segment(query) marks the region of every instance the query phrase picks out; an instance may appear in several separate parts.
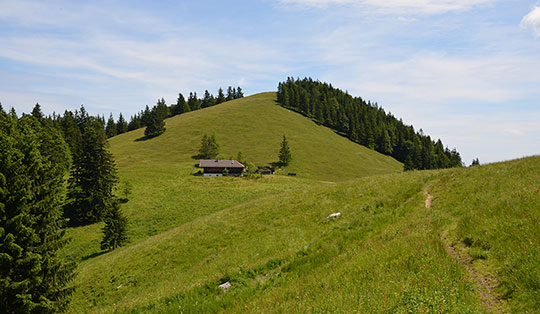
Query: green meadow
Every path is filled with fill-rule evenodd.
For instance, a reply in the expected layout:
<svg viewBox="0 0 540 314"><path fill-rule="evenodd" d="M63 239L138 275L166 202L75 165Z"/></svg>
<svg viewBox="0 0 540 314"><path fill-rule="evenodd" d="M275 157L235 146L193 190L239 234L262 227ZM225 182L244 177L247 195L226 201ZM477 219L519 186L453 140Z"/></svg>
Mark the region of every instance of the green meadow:
<svg viewBox="0 0 540 314"><path fill-rule="evenodd" d="M109 253L99 250L101 224L67 230L72 240L62 253L65 257L79 261L70 312L119 313L202 313L225 312L241 313L282 312L311 313L458 313L537 312L540 307L540 248L540 199L540 156L477 167L445 170L404 172L400 163L348 140L296 113L275 105L275 93L263 93L166 119L167 132L158 137L144 141L142 129L111 138L110 143L118 165L120 180L133 184L133 193L122 208L129 220L130 244ZM282 136L286 134L293 154L293 162L275 175L251 178L208 178L189 176L203 133L215 134L220 145L222 158L234 157L240 151L247 160L259 166L276 162ZM433 196L431 207L425 207L426 191ZM225 291L217 286L228 281L232 287ZM329 214L341 212L340 218L327 219ZM482 286L481 279L489 278L492 285ZM297 172L297 177L286 176L287 172Z"/></svg>

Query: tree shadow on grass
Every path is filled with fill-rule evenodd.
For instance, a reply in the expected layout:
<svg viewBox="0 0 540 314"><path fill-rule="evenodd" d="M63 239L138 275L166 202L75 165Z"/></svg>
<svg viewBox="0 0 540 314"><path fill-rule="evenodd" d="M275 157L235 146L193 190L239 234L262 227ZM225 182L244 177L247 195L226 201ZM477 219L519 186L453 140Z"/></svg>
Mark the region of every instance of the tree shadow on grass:
<svg viewBox="0 0 540 314"><path fill-rule="evenodd" d="M285 166L286 166L286 165L278 161L279 162L271 162L270 165L275 168L281 168Z"/></svg>
<svg viewBox="0 0 540 314"><path fill-rule="evenodd" d="M94 258L103 254L107 252L108 251L102 251L98 252L95 252L91 254L85 256L81 258L81 261L85 261L89 259Z"/></svg>
<svg viewBox="0 0 540 314"><path fill-rule="evenodd" d="M138 138L133 141L137 142L146 141L151 139L157 136L144 136L139 138Z"/></svg>
<svg viewBox="0 0 540 314"><path fill-rule="evenodd" d="M197 154L190 157L195 160L207 159L209 158L204 158L206 157L200 154Z"/></svg>

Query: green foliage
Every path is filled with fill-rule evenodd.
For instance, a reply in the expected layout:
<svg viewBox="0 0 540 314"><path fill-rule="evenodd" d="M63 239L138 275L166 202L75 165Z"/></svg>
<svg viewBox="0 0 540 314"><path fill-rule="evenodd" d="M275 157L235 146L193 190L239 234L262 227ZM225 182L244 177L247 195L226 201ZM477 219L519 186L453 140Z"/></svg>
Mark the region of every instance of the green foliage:
<svg viewBox="0 0 540 314"><path fill-rule="evenodd" d="M434 142L420 130L415 132L413 126L408 126L377 105L366 101L359 97L353 97L347 93L333 87L329 84L306 78L302 80L298 79L288 78L286 82L278 83L278 102L283 106L294 110L332 129L353 141L375 150L383 154L391 156L397 160L405 163L409 155L411 157L406 168L415 169L432 169L456 167L462 167L461 155L455 150L444 149L441 141Z"/></svg>
<svg viewBox="0 0 540 314"><path fill-rule="evenodd" d="M164 133L166 129L165 127L165 123L163 119L157 112L154 111L150 114L148 123L146 128L144 134L147 137L155 137L160 135Z"/></svg>
<svg viewBox="0 0 540 314"><path fill-rule="evenodd" d="M77 224L94 223L103 219L111 208L113 197L112 192L117 181L116 168L112 154L108 150L108 142L102 124L94 118L84 115L79 118L85 122L81 125L83 129L82 136L82 141L79 148L74 155L73 164L69 181L69 192L68 194L70 201L65 210L66 216L71 219L70 223Z"/></svg>
<svg viewBox="0 0 540 314"><path fill-rule="evenodd" d="M474 158L471 164L471 166L479 166L480 164L479 160L477 157L475 160Z"/></svg>
<svg viewBox="0 0 540 314"><path fill-rule="evenodd" d="M123 246L127 243L128 239L127 234L127 226L128 222L127 219L121 211L119 203L115 201L112 205L111 210L109 211L104 219L105 224L102 230L103 232L103 238L101 242L101 250L113 250L118 247Z"/></svg>
<svg viewBox="0 0 540 314"><path fill-rule="evenodd" d="M289 164L289 163L292 159L292 154L291 154L287 139L286 138L284 134L282 140L278 157L279 157L279 163L284 166Z"/></svg>
<svg viewBox="0 0 540 314"><path fill-rule="evenodd" d="M218 144L214 133L210 136L209 136L205 133L201 139L201 145L199 149L199 157L205 159L216 159L219 153L219 144Z"/></svg>
<svg viewBox="0 0 540 314"><path fill-rule="evenodd" d="M124 181L121 186L121 194L123 198L122 201L127 202L129 199L129 197L132 193L133 189L133 185L128 181Z"/></svg>
<svg viewBox="0 0 540 314"><path fill-rule="evenodd" d="M107 137L112 137L117 135L117 126L111 113L106 125L105 130Z"/></svg>
<svg viewBox="0 0 540 314"><path fill-rule="evenodd" d="M63 311L67 306L72 290L65 285L72 279L74 265L63 261L57 257L57 252L67 243L62 228L65 222L62 216L61 206L65 197L65 178L66 164L55 164L61 154L67 153L67 146L58 132L49 127L42 127L37 118L30 116L25 116L18 121L12 116L0 114L0 309L6 313L51 313Z"/></svg>
<svg viewBox="0 0 540 314"><path fill-rule="evenodd" d="M117 130L117 134L121 134L127 132L128 130L128 124L122 114L120 112L118 120L116 124Z"/></svg>
<svg viewBox="0 0 540 314"><path fill-rule="evenodd" d="M184 96L180 92L175 106L173 106L172 113L173 116L191 111L191 110L186 102Z"/></svg>

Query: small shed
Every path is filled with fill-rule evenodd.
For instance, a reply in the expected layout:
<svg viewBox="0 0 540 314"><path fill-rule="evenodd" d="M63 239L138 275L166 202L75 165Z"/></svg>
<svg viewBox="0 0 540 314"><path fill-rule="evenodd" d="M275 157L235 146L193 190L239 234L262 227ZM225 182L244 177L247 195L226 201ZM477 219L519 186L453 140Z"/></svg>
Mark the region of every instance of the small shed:
<svg viewBox="0 0 540 314"><path fill-rule="evenodd" d="M212 177L218 176L222 176L227 173L230 176L240 176L244 174L245 170L245 166L241 163L235 160L221 160L215 159L217 160L201 160L198 167L203 169L203 176Z"/></svg>

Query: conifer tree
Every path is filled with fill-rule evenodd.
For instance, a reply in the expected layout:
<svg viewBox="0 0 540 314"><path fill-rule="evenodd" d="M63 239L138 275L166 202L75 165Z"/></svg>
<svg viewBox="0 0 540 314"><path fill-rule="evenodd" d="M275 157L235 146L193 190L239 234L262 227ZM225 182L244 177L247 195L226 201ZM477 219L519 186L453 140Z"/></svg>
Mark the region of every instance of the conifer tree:
<svg viewBox="0 0 540 314"><path fill-rule="evenodd" d="M43 114L41 110L41 105L40 107L39 103L36 103L36 104L33 109L31 114L36 118L39 120L43 119Z"/></svg>
<svg viewBox="0 0 540 314"><path fill-rule="evenodd" d="M121 134L127 132L128 130L128 125L122 114L120 112L118 120L116 124L117 130L117 134Z"/></svg>
<svg viewBox="0 0 540 314"><path fill-rule="evenodd" d="M206 134L204 134L201 140L201 146L199 150L199 156L202 158L209 159L213 159L217 157L219 153L219 145L214 134L213 133L210 137Z"/></svg>
<svg viewBox="0 0 540 314"><path fill-rule="evenodd" d="M146 128L144 133L146 137L155 137L160 135L164 133L166 129L165 127L165 123L163 120L163 113L159 111L158 107L154 107L154 108L150 114L148 121L148 124Z"/></svg>
<svg viewBox="0 0 540 314"><path fill-rule="evenodd" d="M213 106L216 104L215 98L210 94L208 90L205 90L204 96L202 100L201 107L201 108L205 108Z"/></svg>
<svg viewBox="0 0 540 314"><path fill-rule="evenodd" d="M128 240L127 233L127 226L128 222L126 217L123 214L120 208L118 201L114 201L112 205L111 209L104 219L105 224L102 230L103 232L103 238L101 242L101 250L113 250L117 248L126 244Z"/></svg>
<svg viewBox="0 0 540 314"><path fill-rule="evenodd" d="M71 224L78 224L93 223L102 220L109 211L111 207L113 199L113 189L117 181L117 177L116 168L112 154L108 151L108 142L104 131L100 122L93 117L86 118L86 125L83 126L82 139L79 150L74 155L68 194L70 201L65 210L66 216L71 219Z"/></svg>
<svg viewBox="0 0 540 314"><path fill-rule="evenodd" d="M241 87L237 87L236 94L235 98L240 98L244 97L244 95L242 91Z"/></svg>
<svg viewBox="0 0 540 314"><path fill-rule="evenodd" d="M226 101L228 101L233 100L235 97L235 90L233 90L232 86L230 86L227 88L227 92Z"/></svg>
<svg viewBox="0 0 540 314"><path fill-rule="evenodd" d="M189 107L188 107L184 97L182 94L183 93L179 93L176 104L173 108L173 110L172 115L176 115L188 112L190 111Z"/></svg>
<svg viewBox="0 0 540 314"><path fill-rule="evenodd" d="M128 131L131 131L142 127L142 122L140 117L138 116L140 115L133 115L135 116L131 116L130 121L128 124Z"/></svg>
<svg viewBox="0 0 540 314"><path fill-rule="evenodd" d="M201 105L199 100L197 97L197 93L195 92L190 92L190 96L188 98L188 104L189 108L193 111L201 109Z"/></svg>
<svg viewBox="0 0 540 314"><path fill-rule="evenodd" d="M118 135L117 134L117 127L112 114L111 112L105 128L105 132L108 138Z"/></svg>
<svg viewBox="0 0 540 314"><path fill-rule="evenodd" d="M284 166L288 165L288 163L292 160L292 156L290 150L287 139L286 138L284 134L281 144L281 147L279 153L279 163Z"/></svg>
<svg viewBox="0 0 540 314"><path fill-rule="evenodd" d="M217 97L216 98L216 104L218 104L222 103L226 101L225 94L224 96L223 89L221 88L219 88Z"/></svg>
<svg viewBox="0 0 540 314"><path fill-rule="evenodd" d="M8 115L0 114L0 310L4 313L51 313L64 311L67 306L72 290L65 285L73 278L74 264L62 262L57 253L67 243L62 228L66 220L62 216L61 206L65 197L65 172L59 170L42 146L44 142L40 138L46 130L42 129L39 122L33 116L27 116L18 121ZM50 135L50 141L63 145L67 153L67 146L58 132Z"/></svg>

